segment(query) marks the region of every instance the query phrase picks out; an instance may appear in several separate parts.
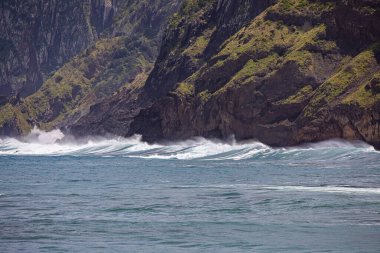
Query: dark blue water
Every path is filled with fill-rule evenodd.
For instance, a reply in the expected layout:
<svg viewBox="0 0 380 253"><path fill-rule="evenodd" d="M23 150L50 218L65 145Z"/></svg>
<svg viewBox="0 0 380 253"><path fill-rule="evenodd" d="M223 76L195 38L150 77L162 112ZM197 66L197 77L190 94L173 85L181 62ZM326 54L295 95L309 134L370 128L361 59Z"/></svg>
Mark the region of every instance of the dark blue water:
<svg viewBox="0 0 380 253"><path fill-rule="evenodd" d="M202 141L163 146L153 146L131 141L105 141L80 145L23 143L10 139L0 141L0 252L337 252L380 252L380 154L369 147L337 143L297 149L271 149L260 144L229 145Z"/></svg>

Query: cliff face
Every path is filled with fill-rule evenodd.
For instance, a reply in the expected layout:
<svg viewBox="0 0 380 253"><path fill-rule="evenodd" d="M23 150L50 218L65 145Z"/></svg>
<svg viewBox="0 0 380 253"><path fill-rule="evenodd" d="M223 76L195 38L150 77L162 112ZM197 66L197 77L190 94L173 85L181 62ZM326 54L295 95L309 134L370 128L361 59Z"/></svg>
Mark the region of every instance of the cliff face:
<svg viewBox="0 0 380 253"><path fill-rule="evenodd" d="M177 0L173 1L134 0L128 1L91 0L82 2L72 1L57 2L53 1L28 1L24 4L20 2L5 2L2 12L13 10L12 15L16 18L24 17L22 13L35 6L38 15L30 14L37 20L29 25L38 27L33 30L23 23L19 25L11 19L3 19L9 21L8 30L16 35L10 38L23 44L13 48L17 54L28 54L21 58L24 62L17 61L12 66L14 57L12 49L6 59L2 60L0 64L18 70L23 75L30 74L41 77L35 82L29 82L17 83L12 73L3 76L10 81L4 81L1 90L6 98L0 106L0 134L15 135L26 133L34 125L47 130L72 124L88 112L90 106L124 87L126 88L150 71L157 56L162 34L168 18L179 8L181 1ZM36 47L35 39L41 41L41 52L33 49L37 56L32 58L37 60L31 63L29 51L23 52L24 46ZM8 98L10 93L22 95ZM25 73L20 65L25 64ZM1 68L7 73L8 68Z"/></svg>
<svg viewBox="0 0 380 253"><path fill-rule="evenodd" d="M209 60L216 52L220 46L229 37L236 32L248 22L268 7L273 1L266 0L262 1L239 0L237 1L215 1L187 1L180 12L173 17L163 40L161 50L154 69L148 79L146 84L145 89L151 96L158 97L165 95L179 83L187 78L195 72Z"/></svg>
<svg viewBox="0 0 380 253"><path fill-rule="evenodd" d="M5 0L0 3L0 96L3 101L18 94L25 97L37 91L49 74L61 66L75 55L94 43L98 36L112 19L114 8L112 1L96 0L74 1L52 1L32 0L28 1L16 0Z"/></svg>
<svg viewBox="0 0 380 253"><path fill-rule="evenodd" d="M274 146L292 145L334 138L364 140L376 146L380 145L379 119L380 95L379 91L380 49L380 34L377 26L380 22L379 1L312 1L282 0L275 3L269 2L257 11L260 15L248 18L248 22L241 19L240 25L233 25L238 31L221 43L215 39L218 28L207 22L204 29L188 45L179 43L164 51L166 55L161 55L147 83L146 89L157 91L163 87L162 93L157 92L160 97L138 114L134 119L128 134L142 134L147 141L154 141L164 139L181 139L197 136L224 138L234 135L238 140L253 138ZM228 1L219 1L210 12L213 20L223 20L224 13L216 11L221 6L228 5ZM186 29L191 19L185 16L183 23L179 23L177 30ZM168 32L165 41L170 41L175 37L173 30ZM244 9L249 9L249 3L257 8L259 1L248 1ZM228 22L235 24L234 19ZM197 60L188 60L192 57Z"/></svg>
<svg viewBox="0 0 380 253"><path fill-rule="evenodd" d="M378 147L380 143L380 38L380 2L375 0L196 0L173 1L137 1L91 2L87 16L96 42L52 74L35 93L23 99L15 99L0 108L0 134L25 133L33 124L48 130L59 126L67 128L76 135L113 133L124 136L140 134L148 141L187 139L194 136L218 138L227 138L233 135L237 140L256 139L273 146L281 146L339 138L366 141ZM172 16L165 31L167 18L179 9L178 13Z"/></svg>
<svg viewBox="0 0 380 253"><path fill-rule="evenodd" d="M189 77L205 64L215 53L219 46L229 37L275 1L251 1L247 0L231 1L224 1L211 0L207 1L185 1L180 11L173 16L169 22L169 26L165 32L156 64L143 87L139 89L127 90L98 104L92 108L91 112L70 128L75 134L83 134L87 133L94 134L112 133L120 135L126 135L129 129L130 124L142 108L149 107L153 102L162 97L177 86L179 82ZM156 131L152 128L152 132Z"/></svg>

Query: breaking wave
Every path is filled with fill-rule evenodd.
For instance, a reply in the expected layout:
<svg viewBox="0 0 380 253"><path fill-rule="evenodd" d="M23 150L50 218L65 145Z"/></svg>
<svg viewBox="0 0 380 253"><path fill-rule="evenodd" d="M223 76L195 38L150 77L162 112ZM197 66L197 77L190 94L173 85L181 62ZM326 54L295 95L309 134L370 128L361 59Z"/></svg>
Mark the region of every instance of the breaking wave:
<svg viewBox="0 0 380 253"><path fill-rule="evenodd" d="M284 186L272 185L266 185L244 184L221 184L217 185L205 185L195 186L191 185L187 186L186 185L178 186L173 186L170 188L183 189L212 189L233 190L260 191L267 190L283 192L309 192L330 193L353 194L380 194L380 188L376 187L364 187L345 185L327 185L311 186L289 185Z"/></svg>
<svg viewBox="0 0 380 253"><path fill-rule="evenodd" d="M226 142L196 138L190 140L179 142L174 142L163 144L151 144L141 141L140 135L129 138L116 137L110 138L104 138L96 137L80 140L76 140L69 136L65 136L60 130L56 130L49 132L44 132L36 128L27 136L20 139L11 138L7 137L0 139L0 155L62 156L91 156L114 157L125 157L149 159L172 159L187 160L196 159L219 160L272 159L285 159L288 157L303 159L316 159L320 160L329 159L343 159L360 158L360 154L374 153L378 159L378 154L373 147L361 142L349 142L341 140L332 140L319 143L287 148L272 148L259 142L252 141L250 142L238 143L233 140Z"/></svg>

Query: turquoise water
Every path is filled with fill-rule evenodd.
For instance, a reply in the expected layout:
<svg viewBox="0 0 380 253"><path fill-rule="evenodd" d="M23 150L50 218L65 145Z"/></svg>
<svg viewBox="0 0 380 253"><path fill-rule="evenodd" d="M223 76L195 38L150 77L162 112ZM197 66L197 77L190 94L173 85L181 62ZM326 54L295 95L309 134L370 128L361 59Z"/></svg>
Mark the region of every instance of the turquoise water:
<svg viewBox="0 0 380 253"><path fill-rule="evenodd" d="M200 139L186 142L152 146L133 139L94 140L78 143L57 143L48 137L20 141L9 139L0 139L0 252L380 252L380 154L365 144L333 141L303 147L284 149L272 149L260 143L222 144Z"/></svg>

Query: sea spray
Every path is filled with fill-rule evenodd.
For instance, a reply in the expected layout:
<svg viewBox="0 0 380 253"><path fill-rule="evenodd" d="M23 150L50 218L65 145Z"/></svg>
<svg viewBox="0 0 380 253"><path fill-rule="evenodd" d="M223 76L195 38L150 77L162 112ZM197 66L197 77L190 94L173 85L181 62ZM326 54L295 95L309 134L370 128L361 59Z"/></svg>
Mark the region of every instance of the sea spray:
<svg viewBox="0 0 380 253"><path fill-rule="evenodd" d="M60 140L61 140L66 136L58 129L48 132L46 132L37 128L35 125L34 127L31 131L27 136L22 138L22 141L28 143L33 143L48 144L52 144L56 143Z"/></svg>
<svg viewBox="0 0 380 253"><path fill-rule="evenodd" d="M334 140L313 144L308 144L297 147L281 148L272 148L259 142L255 141L239 143L234 140L230 140L226 142L215 140L209 140L202 138L193 138L189 140L176 142L168 142L164 144L150 144L142 141L140 136L134 136L129 138L117 137L90 137L82 139L75 139L71 136L66 136L59 130L55 130L47 132L34 128L30 134L24 138L18 139L7 137L0 140L0 155L39 155L62 156L68 155L77 156L104 156L111 157L115 156L150 159L170 159L187 160L196 159L219 160L234 160L257 159L262 160L275 158L278 159L287 159L294 156L306 159L314 160L333 159L343 159L353 154L371 152L377 152L370 146L361 142L351 142L340 140Z"/></svg>

